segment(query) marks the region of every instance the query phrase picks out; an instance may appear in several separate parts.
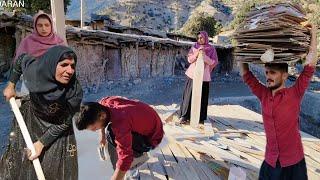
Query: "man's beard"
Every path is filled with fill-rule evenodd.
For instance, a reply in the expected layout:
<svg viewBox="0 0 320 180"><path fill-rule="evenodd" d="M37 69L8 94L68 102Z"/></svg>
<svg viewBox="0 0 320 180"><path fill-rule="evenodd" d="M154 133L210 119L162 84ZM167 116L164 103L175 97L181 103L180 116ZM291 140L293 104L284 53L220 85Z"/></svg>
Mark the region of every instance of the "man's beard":
<svg viewBox="0 0 320 180"><path fill-rule="evenodd" d="M276 83L276 84L272 86L268 86L269 89L271 90L275 90L282 86L282 83Z"/></svg>

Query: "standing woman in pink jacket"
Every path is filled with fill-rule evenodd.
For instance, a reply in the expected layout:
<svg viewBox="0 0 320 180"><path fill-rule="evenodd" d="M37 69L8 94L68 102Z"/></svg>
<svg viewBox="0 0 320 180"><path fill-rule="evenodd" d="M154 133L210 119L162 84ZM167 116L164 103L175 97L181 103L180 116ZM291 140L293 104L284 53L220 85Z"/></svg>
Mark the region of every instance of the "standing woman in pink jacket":
<svg viewBox="0 0 320 180"><path fill-rule="evenodd" d="M218 63L218 59L217 54L215 48L210 45L207 32L201 31L198 36L197 42L190 50L188 54L188 61L190 65L185 74L187 75L187 79L183 95L179 113L180 119L180 124L188 124L190 121L191 103L192 95L192 91L193 75L195 68L197 59L200 52L203 51L204 53L204 61L205 65L204 70L202 90L201 109L199 122L203 124L207 117L207 110L209 94L209 86L211 79L211 73L214 68Z"/></svg>

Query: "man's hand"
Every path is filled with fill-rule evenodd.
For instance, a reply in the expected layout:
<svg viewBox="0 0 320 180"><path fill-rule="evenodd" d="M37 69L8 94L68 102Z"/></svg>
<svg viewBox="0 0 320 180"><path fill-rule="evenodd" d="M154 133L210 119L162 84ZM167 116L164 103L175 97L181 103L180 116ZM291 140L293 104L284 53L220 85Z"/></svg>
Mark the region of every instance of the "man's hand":
<svg viewBox="0 0 320 180"><path fill-rule="evenodd" d="M123 180L125 176L126 172L127 171L122 171L119 169L117 167L112 177L111 176L111 180Z"/></svg>
<svg viewBox="0 0 320 180"><path fill-rule="evenodd" d="M199 48L197 54L197 59L201 53L203 53L204 53L203 46L199 46L201 47ZM201 54L203 55L205 54L203 54Z"/></svg>
<svg viewBox="0 0 320 180"><path fill-rule="evenodd" d="M9 99L16 96L15 85L14 83L10 82L9 82L7 86L3 91L3 95L5 96L7 102L8 101L11 100Z"/></svg>
<svg viewBox="0 0 320 180"><path fill-rule="evenodd" d="M246 63L242 63L240 62L238 63L240 68L240 72L241 76L242 76L248 72L249 70L249 65Z"/></svg>
<svg viewBox="0 0 320 180"><path fill-rule="evenodd" d="M318 60L317 51L317 29L316 25L311 25L311 29L310 31L311 37L311 41L309 49L309 52L307 56L306 55L306 60L305 64L308 64L312 66L316 66Z"/></svg>
<svg viewBox="0 0 320 180"><path fill-rule="evenodd" d="M44 147L44 146L40 141L36 141L38 142L34 143L34 147L35 147L36 154L32 156L31 150L30 149L26 149L27 153L28 159L32 161L33 160L39 157L41 154Z"/></svg>

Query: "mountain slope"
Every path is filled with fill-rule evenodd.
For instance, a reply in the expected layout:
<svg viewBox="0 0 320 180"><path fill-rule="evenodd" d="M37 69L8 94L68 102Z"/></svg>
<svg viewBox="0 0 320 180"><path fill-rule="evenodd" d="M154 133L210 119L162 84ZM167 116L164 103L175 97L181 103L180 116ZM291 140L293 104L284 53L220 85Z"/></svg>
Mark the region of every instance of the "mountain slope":
<svg viewBox="0 0 320 180"><path fill-rule="evenodd" d="M85 8L84 9L84 13L85 21L90 21L90 15L91 13L95 13L111 5L117 1L118 0L83 0ZM81 5L80 0L71 0L71 2L69 6L68 5L68 10L66 14L66 19L73 20L80 20L80 7Z"/></svg>
<svg viewBox="0 0 320 180"><path fill-rule="evenodd" d="M213 16L223 25L227 24L232 20L231 9L226 6L224 6L222 2L217 0L165 0L167 1L159 0L110 0L106 1L98 0L84 0L86 3L86 20L90 20L90 14L94 12L101 15L109 15L111 19L115 20L115 22L121 25L135 27L143 27L163 31L177 31L183 27L190 17L204 13L209 16ZM80 0L72 0L72 1L67 14L67 19L80 19Z"/></svg>

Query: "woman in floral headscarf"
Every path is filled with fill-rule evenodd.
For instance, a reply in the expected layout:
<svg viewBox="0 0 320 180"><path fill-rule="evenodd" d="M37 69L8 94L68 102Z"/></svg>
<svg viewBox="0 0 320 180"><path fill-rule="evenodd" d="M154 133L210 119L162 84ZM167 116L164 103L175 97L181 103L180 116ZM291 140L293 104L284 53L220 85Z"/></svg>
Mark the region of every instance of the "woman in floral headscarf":
<svg viewBox="0 0 320 180"><path fill-rule="evenodd" d="M204 61L205 65L204 70L202 90L201 109L199 122L202 123L207 119L207 110L209 94L209 84L211 80L211 73L214 68L218 63L218 59L216 51L214 47L210 45L207 32L201 31L198 36L197 42L190 50L188 54L188 61L190 65L185 74L187 75L187 79L184 91L179 113L180 119L180 124L185 124L189 123L190 119L192 93L193 74L195 69L198 56L202 50L204 54Z"/></svg>

